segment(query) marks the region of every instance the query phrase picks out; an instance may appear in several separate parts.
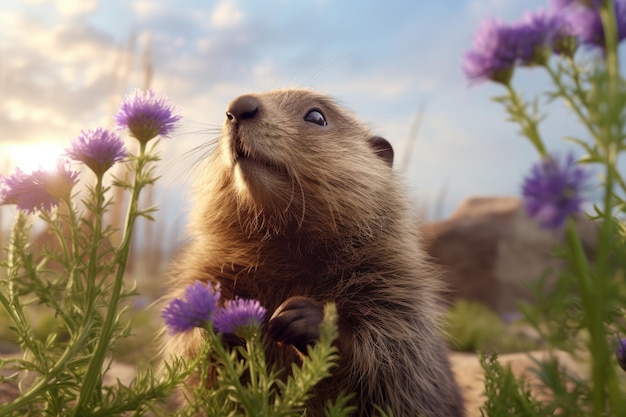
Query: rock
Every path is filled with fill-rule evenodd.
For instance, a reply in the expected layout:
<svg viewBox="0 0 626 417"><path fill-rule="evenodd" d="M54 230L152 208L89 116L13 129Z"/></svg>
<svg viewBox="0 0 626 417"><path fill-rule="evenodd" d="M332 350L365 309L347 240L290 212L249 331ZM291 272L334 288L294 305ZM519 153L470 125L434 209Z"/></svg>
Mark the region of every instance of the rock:
<svg viewBox="0 0 626 417"><path fill-rule="evenodd" d="M424 225L424 248L441 267L451 290L448 298L452 301L458 298L481 302L503 315L517 311L516 304L518 300L533 300L527 284L538 281L550 268L558 268L562 262L553 256L554 249L563 241L563 231L542 230L536 222L528 217L520 199L509 197L477 197L465 200L449 219ZM590 254L595 244L595 225L585 219L578 219L577 226L584 246ZM554 282L554 277L548 277L548 285Z"/></svg>

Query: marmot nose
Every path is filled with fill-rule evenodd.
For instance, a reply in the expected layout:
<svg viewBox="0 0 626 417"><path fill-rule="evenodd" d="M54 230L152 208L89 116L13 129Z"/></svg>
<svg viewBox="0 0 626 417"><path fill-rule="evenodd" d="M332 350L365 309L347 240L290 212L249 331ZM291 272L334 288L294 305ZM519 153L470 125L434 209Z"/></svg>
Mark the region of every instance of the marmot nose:
<svg viewBox="0 0 626 417"><path fill-rule="evenodd" d="M257 97L250 95L241 95L230 103L226 112L226 115L229 121L236 123L246 119L252 119L259 113L260 102Z"/></svg>

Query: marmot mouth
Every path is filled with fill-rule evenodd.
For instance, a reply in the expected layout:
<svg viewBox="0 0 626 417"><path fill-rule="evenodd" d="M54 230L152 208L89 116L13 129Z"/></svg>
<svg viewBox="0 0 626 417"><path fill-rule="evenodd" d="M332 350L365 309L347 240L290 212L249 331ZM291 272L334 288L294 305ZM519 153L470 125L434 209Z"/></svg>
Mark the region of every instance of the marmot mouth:
<svg viewBox="0 0 626 417"><path fill-rule="evenodd" d="M250 162L262 165L271 170L281 174L287 175L287 170L284 165L278 163L260 154L244 144L240 137L236 136L234 139L235 163L242 162Z"/></svg>

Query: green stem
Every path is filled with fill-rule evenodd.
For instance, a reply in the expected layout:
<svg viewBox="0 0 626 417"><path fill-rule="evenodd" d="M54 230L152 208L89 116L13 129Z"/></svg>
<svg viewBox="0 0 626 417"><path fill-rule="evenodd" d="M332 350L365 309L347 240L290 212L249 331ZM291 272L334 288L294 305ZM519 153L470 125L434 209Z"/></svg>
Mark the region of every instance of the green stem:
<svg viewBox="0 0 626 417"><path fill-rule="evenodd" d="M80 226L77 220L76 213L74 207L72 203L72 197L68 196L65 202L68 211L68 215L70 220L70 230L72 242L71 264L74 266L78 258L79 254L79 248L80 248L78 235Z"/></svg>
<svg viewBox="0 0 626 417"><path fill-rule="evenodd" d="M29 323L25 316L20 297L16 292L14 282L19 276L20 269L24 267L23 258L23 251L26 243L27 227L27 217L22 211L18 211L16 220L12 228L8 252L7 265L8 272L7 287L7 297L2 297L2 301L5 308L21 337L25 347L33 353L33 358L40 358L39 349L31 334Z"/></svg>
<svg viewBox="0 0 626 417"><path fill-rule="evenodd" d="M110 342L114 331L125 271L129 255L134 224L138 216L138 202L140 191L146 183L143 170L149 159L146 155L146 143L141 142L139 154L137 158L137 165L128 212L124 229L124 235L117 253L117 270L108 307L101 334L90 362L74 412L72 416L82 416L88 414L88 405L95 391L101 382L102 368L107 350L110 346Z"/></svg>
<svg viewBox="0 0 626 417"><path fill-rule="evenodd" d="M575 100L570 96L557 73L547 64L545 67L555 85L557 86L559 95L564 99L569 106L576 114L580 120L595 139L598 135L596 129L592 124L588 117L582 112L581 108L577 104ZM575 67L573 66L573 71L576 71ZM578 82L576 87L579 88Z"/></svg>
<svg viewBox="0 0 626 417"><path fill-rule="evenodd" d="M0 293L0 304L2 304L6 312L10 318L10 322L13 323L20 333L21 338L26 350L33 352L33 357L37 359L40 357L38 348L30 336L30 329L28 321L23 313L23 308L18 299L10 289L10 295L6 298L4 294Z"/></svg>
<svg viewBox="0 0 626 417"><path fill-rule="evenodd" d="M67 208L70 222L70 228L72 248L71 253L66 256L66 261L70 268L70 273L68 279L66 290L66 295L69 295L72 288L76 289L77 288L82 291L82 287L76 285L80 285L77 281L77 267L79 263L79 225L76 218L76 214L73 206L71 196L68 196L64 201ZM62 240L61 244L64 245L64 239L60 239Z"/></svg>
<svg viewBox="0 0 626 417"><path fill-rule="evenodd" d="M610 393L614 393L615 377L614 372L609 361L610 355L606 339L606 332L602 326L605 319L605 304L607 289L607 284L610 278L609 258L612 250L613 234L613 216L614 202L613 195L615 166L617 161L617 154L613 141L607 135L606 152L606 159L605 184L602 219L599 228L599 234L596 258L596 270L594 284L595 297L594 302L598 309L596 344L592 335L593 385L594 415L600 416L606 407L605 400L607 388L614 406L618 406L622 401ZM606 134L610 135L608 127Z"/></svg>
<svg viewBox="0 0 626 417"><path fill-rule="evenodd" d="M616 166L612 166L610 167L613 171L613 173L614 179L620 187L625 194L626 192L626 183L622 177L621 176Z"/></svg>
<svg viewBox="0 0 626 417"><path fill-rule="evenodd" d="M62 260L68 265L71 263L70 259L71 255L67 245L67 236L66 236L62 226L62 215L60 214L61 208L59 208L59 212L57 212L56 217L56 221L51 217L50 213L43 211L45 212L40 213L40 218L47 224L49 229L55 236L60 247L60 251L62 254ZM67 200L63 200L64 203L67 203Z"/></svg>
<svg viewBox="0 0 626 417"><path fill-rule="evenodd" d="M241 383L241 375L239 375L234 367L233 361L224 347L222 340L216 336L209 324L209 328L207 329L212 346L221 360L231 378L229 382L233 384L237 392L242 405L247 412L246 415L254 415L255 408L254 404L250 401L250 397L248 393Z"/></svg>
<svg viewBox="0 0 626 417"><path fill-rule="evenodd" d="M602 291L599 287L598 279L592 280L588 263L574 221L570 218L565 229L567 242L572 256L573 268L581 295L585 326L588 330L590 335L590 346L592 365L592 394L593 416L601 416L605 403L605 397L604 384L609 382L603 379L605 374L604 370L606 361L609 356L607 342L606 343L602 309L603 303L597 303L597 295Z"/></svg>
<svg viewBox="0 0 626 417"><path fill-rule="evenodd" d="M567 60L571 71L569 75L574 83L575 88L574 92L576 96L584 108L589 110L590 106L587 98L585 89L583 87L580 76L580 72L577 65L575 60L571 56L567 58Z"/></svg>
<svg viewBox="0 0 626 417"><path fill-rule="evenodd" d="M620 118L618 101L619 89L621 81L619 71L619 57L617 52L618 38L614 1L604 1L600 11L600 15L604 29L606 46L606 69L608 78L607 105L607 115L601 119L606 121L602 129L603 137L598 142L598 146L604 153L606 168L605 174L603 210L602 222L600 226L596 261L595 298L594 303L598 309L604 308L605 296L610 275L609 258L612 251L613 235L614 187L619 143L621 138L620 129ZM596 329L599 333L595 345L592 338L593 374L593 388L592 395L594 407L594 415L600 416L606 408L605 399L608 391L612 405L616 408L622 408L623 401L621 397L616 395L614 370L609 361L610 356L605 334L604 327ZM604 320L604 310L600 310L598 320ZM598 328L603 323L597 323Z"/></svg>
<svg viewBox="0 0 626 417"><path fill-rule="evenodd" d="M252 391L255 396L261 396L260 405L261 409L257 410L259 416L270 416L269 403L270 387L268 383L269 379L267 372L267 367L265 357L265 351L263 346L262 339L257 330L254 334L250 334L246 339L246 348L249 360L250 385Z"/></svg>
<svg viewBox="0 0 626 417"><path fill-rule="evenodd" d="M91 321L91 315L95 305L95 287L97 275L98 256L98 252L102 238L102 218L104 211L104 200L102 179L102 175L97 175L97 180L94 192L95 204L94 215L95 213L92 244L90 250L86 283L86 297L84 325Z"/></svg>
<svg viewBox="0 0 626 417"><path fill-rule="evenodd" d="M537 126L538 125L537 121L530 117L526 112L525 107L517 94L510 84L505 84L509 97L511 105L509 111L514 118L520 124L523 134L528 137L539 153L543 157L547 157L547 152L539 134Z"/></svg>
<svg viewBox="0 0 626 417"><path fill-rule="evenodd" d="M618 33L614 3L614 1L604 1L603 5L600 9L600 15L605 35L606 60L607 70L609 78L609 92L610 106L615 103L617 96L620 79L619 68L619 57L617 52L618 40Z"/></svg>

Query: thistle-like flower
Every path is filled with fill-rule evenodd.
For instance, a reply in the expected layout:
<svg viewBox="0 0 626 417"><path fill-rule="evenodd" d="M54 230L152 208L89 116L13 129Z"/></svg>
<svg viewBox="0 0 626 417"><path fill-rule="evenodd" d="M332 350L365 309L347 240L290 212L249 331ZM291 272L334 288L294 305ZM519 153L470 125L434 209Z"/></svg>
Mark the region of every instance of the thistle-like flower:
<svg viewBox="0 0 626 417"><path fill-rule="evenodd" d="M474 36L473 43L473 49L466 52L463 58L463 70L467 78L471 81L478 81L491 80L505 84L508 84L512 75L514 65L517 58L518 33L511 28L500 21L495 19L487 19L481 23L480 27Z"/></svg>
<svg viewBox="0 0 626 417"><path fill-rule="evenodd" d="M473 44L474 48L466 53L463 58L463 69L467 78L471 81L491 80L505 84L509 84L515 65L545 65L553 52L572 55L577 46L570 29L569 22L559 13L552 11L540 11L536 13L527 13L521 21L511 25L507 25L494 19L490 19L483 21L480 28L475 34Z"/></svg>
<svg viewBox="0 0 626 417"><path fill-rule="evenodd" d="M526 12L521 22L514 26L519 33L519 48L518 52L520 64L525 65L546 65L551 53L573 56L577 48L578 44L570 23L566 18L564 14L559 12L540 10L534 13Z"/></svg>
<svg viewBox="0 0 626 417"><path fill-rule="evenodd" d="M176 127L178 122L182 117L174 113L178 111L169 103L168 99L164 98L157 99L153 90L149 89L148 91L144 92L136 90L125 98L120 105L119 111L114 117L117 125L121 128L128 128L132 136L142 143L145 143L159 135L164 136L168 136Z"/></svg>
<svg viewBox="0 0 626 417"><path fill-rule="evenodd" d="M591 47L595 47L605 49L605 36L604 29L598 9L598 6L594 4L590 7L578 7L568 11L566 15L573 32L579 39L581 43ZM626 0L616 0L614 4L616 18L618 42L626 38Z"/></svg>
<svg viewBox="0 0 626 417"><path fill-rule="evenodd" d="M225 333L231 333L244 338L257 331L260 325L265 318L266 310L257 300L235 298L226 302L225 306L217 311L214 318L213 327L215 331Z"/></svg>
<svg viewBox="0 0 626 417"><path fill-rule="evenodd" d="M0 202L3 204L19 204L22 196L28 192L29 183L31 183L30 176L25 173L18 167L13 174L0 177Z"/></svg>
<svg viewBox="0 0 626 417"><path fill-rule="evenodd" d="M215 289L210 284L206 285L197 280L194 284L188 286L185 290L183 298L177 298L171 301L163 311L162 316L171 334L186 332L196 327L200 327L204 328L212 321L215 314L220 296L219 288Z"/></svg>
<svg viewBox="0 0 626 417"><path fill-rule="evenodd" d="M0 204L16 204L18 209L25 211L29 213L33 213L38 210L43 211L49 211L58 205L60 200L69 198L72 188L77 183L78 173L70 170L66 161L60 160L57 164L56 170L51 171L47 171L40 169L30 174L26 174L18 168L14 173L8 176L0 177Z"/></svg>
<svg viewBox="0 0 626 417"><path fill-rule="evenodd" d="M127 153L122 140L117 134L106 129L100 128L81 131L81 134L71 142L71 146L66 149L66 153L71 159L82 162L87 165L99 178L110 168L116 163L122 160L126 157Z"/></svg>
<svg viewBox="0 0 626 417"><path fill-rule="evenodd" d="M553 229L559 228L564 222L567 217L580 212L582 203L581 190L588 173L576 164L574 157L570 153L564 163L553 157L548 157L533 166L531 173L525 180L523 186L523 195L526 209L530 217L537 219L542 227Z"/></svg>

